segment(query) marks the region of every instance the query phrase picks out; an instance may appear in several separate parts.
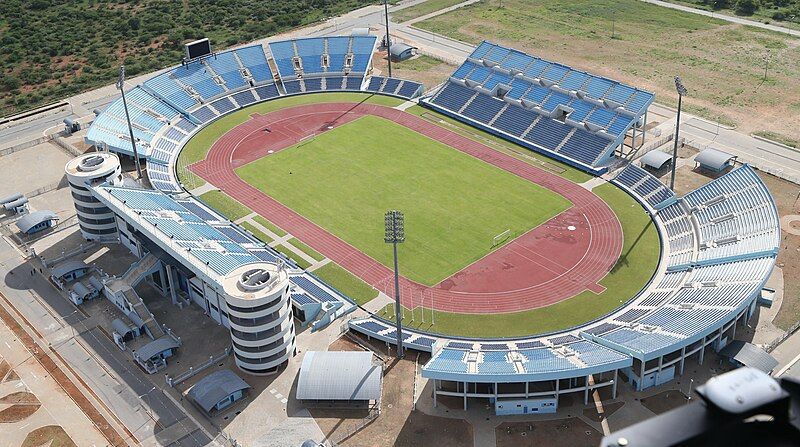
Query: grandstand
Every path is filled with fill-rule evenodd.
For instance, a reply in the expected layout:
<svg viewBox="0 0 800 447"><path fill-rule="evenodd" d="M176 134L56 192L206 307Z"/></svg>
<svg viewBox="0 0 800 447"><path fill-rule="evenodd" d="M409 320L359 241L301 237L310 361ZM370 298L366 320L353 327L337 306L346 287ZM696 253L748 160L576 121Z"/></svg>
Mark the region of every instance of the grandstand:
<svg viewBox="0 0 800 447"><path fill-rule="evenodd" d="M404 346L433 354L422 375L434 381L434 395L470 398L554 398L566 393L583 393L585 401L592 390L608 386L615 396L621 373L639 390L662 383L683 372L685 360L695 354L701 363L706 349L734 336L737 322L752 315L758 294L772 271L779 244L780 227L774 200L755 172L746 164L680 198L644 169L629 164L614 175L611 182L638 200L651 215L662 240L661 262L649 285L619 309L595 321L562 332L512 340L462 340L414 330L404 331ZM411 99L423 94L420 83L371 75L370 63L375 37L336 36L271 42L267 49L257 44L216 54L192 65L174 68L128 91L128 102L140 155L147 159L147 173L153 187L170 194L184 192L174 173L175 162L186 141L210 122L245 106L282 97L322 91L365 91ZM484 41L442 86L420 104L596 175L606 172L624 138L635 133L654 97L651 93ZM354 305L345 297L195 200L155 192L103 186L97 189L98 198L125 219L147 230L152 237L181 248L174 256L214 279L254 260L282 261L292 267L290 296L296 318L320 328ZM87 136L87 142L130 156L132 149L119 100L97 117ZM388 344L397 343L394 324L374 316L349 320L348 328ZM278 71L270 71L270 59Z"/></svg>
<svg viewBox="0 0 800 447"><path fill-rule="evenodd" d="M609 79L584 72L485 41L483 41L440 89L421 102L426 106L559 160L596 174L604 173L617 148L621 146L626 135L631 131L635 139L637 123L641 122L654 98L653 94Z"/></svg>
<svg viewBox="0 0 800 447"><path fill-rule="evenodd" d="M146 159L148 177L154 187L169 194L183 191L173 170L180 150L194 132L219 117L253 104L289 95L335 91L364 91L411 99L423 94L423 85L412 81L378 76L371 77L371 60L376 42L375 36L336 36L271 42L268 53L262 45L252 45L216 53L202 59L178 66L148 80L125 93L139 156ZM122 103L119 98L96 117L84 139L89 144L128 156L134 156ZM269 65L269 58L274 61L279 73L274 74Z"/></svg>
<svg viewBox="0 0 800 447"><path fill-rule="evenodd" d="M615 396L618 373L624 374L638 390L665 382L683 372L685 360L695 354L702 363L706 346L717 347L722 339L734 338L737 321L748 318L754 312L756 300L770 275L777 255L780 230L777 209L766 187L752 168L744 165L679 199L671 192L662 199L651 200L659 188L638 188L656 178L640 168L627 167L613 180L651 210L664 245L661 265L648 287L617 311L594 322L559 333L525 339L484 341L464 340L407 330L404 334L404 346L433 353L431 361L423 366L423 376L434 380L435 395L463 397L465 406L468 398L510 399L551 397L557 400L560 394L581 392L587 401L589 391L608 385ZM374 317L349 321L350 329L390 344L396 343L392 324Z"/></svg>

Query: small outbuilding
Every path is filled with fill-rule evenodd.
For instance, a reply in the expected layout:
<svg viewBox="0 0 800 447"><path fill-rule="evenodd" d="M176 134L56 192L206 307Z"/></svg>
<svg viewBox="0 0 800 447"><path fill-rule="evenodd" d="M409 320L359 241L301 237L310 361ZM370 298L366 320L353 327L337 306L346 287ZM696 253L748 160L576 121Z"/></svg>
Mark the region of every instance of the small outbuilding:
<svg viewBox="0 0 800 447"><path fill-rule="evenodd" d="M141 332L139 328L131 324L126 323L122 319L118 318L112 321L112 327L113 331L117 334L122 342L128 342L141 335Z"/></svg>
<svg viewBox="0 0 800 447"><path fill-rule="evenodd" d="M36 211L23 216L15 222L15 223L20 232L24 234L32 234L46 229L52 227L59 218L56 214L51 211Z"/></svg>
<svg viewBox="0 0 800 447"><path fill-rule="evenodd" d="M745 366L758 369L767 374L771 374L778 364L777 360L764 350L750 343L739 340L733 340L718 352L721 356L726 357L734 364L740 367Z"/></svg>
<svg viewBox="0 0 800 447"><path fill-rule="evenodd" d="M152 374L166 367L166 359L174 355L176 349L180 346L177 342L168 336L164 336L145 345L134 353L134 358L147 373Z"/></svg>
<svg viewBox="0 0 800 447"><path fill-rule="evenodd" d="M702 169L714 172L722 172L733 164L737 157L731 154L712 148L707 148L699 153L695 158L696 165Z"/></svg>
<svg viewBox="0 0 800 447"><path fill-rule="evenodd" d="M659 151L655 150L647 153L643 156L640 159L641 166L652 171L659 171L664 168L671 165L672 158L669 154Z"/></svg>
<svg viewBox="0 0 800 447"><path fill-rule="evenodd" d="M90 268L84 261L74 259L65 261L54 266L51 270L51 277L55 280L61 282L69 282L77 279L87 274Z"/></svg>
<svg viewBox="0 0 800 447"><path fill-rule="evenodd" d="M383 372L383 363L373 361L373 353L366 351L308 351L305 355L300 369L296 397L308 404L313 402L324 403L328 405L335 404L348 407L369 407L380 402Z"/></svg>
<svg viewBox="0 0 800 447"><path fill-rule="evenodd" d="M392 60L397 61L401 61L406 60L410 58L414 55L414 49L416 48L409 45L401 42L395 43L390 46L390 53Z"/></svg>
<svg viewBox="0 0 800 447"><path fill-rule="evenodd" d="M231 370L225 369L210 374L199 381L188 391L188 397L209 416L213 412L218 412L228 407L245 396L247 390L251 388L248 384Z"/></svg>

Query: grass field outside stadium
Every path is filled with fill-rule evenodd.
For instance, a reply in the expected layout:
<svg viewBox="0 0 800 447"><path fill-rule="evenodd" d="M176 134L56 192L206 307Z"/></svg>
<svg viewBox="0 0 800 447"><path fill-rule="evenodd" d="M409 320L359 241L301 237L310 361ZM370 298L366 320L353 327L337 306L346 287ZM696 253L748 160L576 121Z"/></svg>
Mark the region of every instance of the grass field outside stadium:
<svg viewBox="0 0 800 447"><path fill-rule="evenodd" d="M402 202L396 205L387 202L403 198L410 187L425 198L416 197L420 216L435 215L453 218L471 234L494 234L479 227L495 225L494 215L481 214L463 223L463 217L481 206L468 200L458 206L454 196L475 194L474 189L449 160L463 157L468 175L482 177L490 172L492 189L480 192L485 200L499 200L503 208L525 208L523 223L514 211L501 219L516 224L520 231L534 227L559 212L559 203L566 209L571 205L561 196L429 139L406 128L373 116L366 116L322 134L313 139L275 153L237 169L237 174L267 194L387 265L391 252L382 239L383 212L391 207L406 208ZM623 229L624 245L620 259L614 269L599 283L607 289L599 294L587 291L556 304L522 312L487 314L470 314L434 311L435 324L431 325L431 309L418 309L405 311L404 325L427 331L456 336L475 337L514 337L531 335L572 327L607 314L637 294L648 282L657 266L660 252L659 236L647 213L632 197L609 183L592 190L616 212ZM409 234L423 237L421 245L438 249L410 251L410 240L400 248L402 275L432 284L490 251L483 242L468 246L466 250L450 248L433 235L444 232L436 220L425 233L408 226ZM285 107L326 102L369 102L389 106L399 105L399 100L365 94L334 93L305 95L265 102L225 116L200 131L187 145L181 156L184 166L203 159L215 141L255 113L265 114ZM579 184L592 176L419 106L412 106L405 111ZM377 291L353 274L333 263L329 263L313 273L363 305L377 296ZM220 191L201 197L209 204L233 220L250 210ZM286 232L260 216L251 219L283 237ZM391 321L394 314L390 305L376 314ZM547 213L535 208L542 198L552 206ZM409 169L420 173L412 180L403 178L402 172ZM350 228L354 222L369 222L373 229ZM332 193L341 187L354 192L343 198ZM421 182L420 178L448 180L443 184ZM526 190L525 194L505 194L512 188ZM301 240L291 238L302 247L292 246L302 251L306 247ZM374 178L382 178L381 188L375 188ZM415 212L405 210L408 219L413 219ZM385 146L389 136L398 143ZM411 148L398 150L398 145Z"/></svg>

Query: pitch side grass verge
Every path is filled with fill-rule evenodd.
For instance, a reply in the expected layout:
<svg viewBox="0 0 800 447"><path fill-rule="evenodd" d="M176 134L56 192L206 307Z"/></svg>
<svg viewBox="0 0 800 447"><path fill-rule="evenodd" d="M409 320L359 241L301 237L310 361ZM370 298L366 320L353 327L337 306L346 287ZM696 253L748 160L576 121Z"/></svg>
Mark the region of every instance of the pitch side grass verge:
<svg viewBox="0 0 800 447"><path fill-rule="evenodd" d="M202 186L205 182L200 178L194 175L186 175L185 167L204 159L212 146L219 138L229 130L249 120L252 114L266 114L278 110L306 104L333 102L351 102L355 103L363 101L372 104L378 104L393 107L403 103L402 99L387 96L358 93L333 92L329 93L300 95L271 100L251 106L229 114L213 122L194 135L181 151L177 163L180 180L188 190Z"/></svg>
<svg viewBox="0 0 800 447"><path fill-rule="evenodd" d="M600 294L585 291L572 298L544 307L521 312L497 314L469 314L434 311L432 316L430 309L415 308L412 322L412 310L404 309L404 325L423 330L448 335L470 337L520 337L566 329L592 320L610 312L638 293L649 281L657 267L660 254L660 240L655 225L640 204L623 191L610 184L603 184L592 191L606 202L615 212L623 228L624 242L620 258L609 274L599 283L607 288ZM394 321L394 310L392 305L388 305L376 315Z"/></svg>
<svg viewBox="0 0 800 447"><path fill-rule="evenodd" d="M432 286L487 254L492 248L493 237L507 230L517 236L537 226L571 206L569 201L555 193L406 128L379 117L365 116L292 147L275 153L237 169L237 174L245 181L387 266L391 266L391 249L383 240L385 210L398 209L405 213L406 240L402 248L403 273L407 278Z"/></svg>

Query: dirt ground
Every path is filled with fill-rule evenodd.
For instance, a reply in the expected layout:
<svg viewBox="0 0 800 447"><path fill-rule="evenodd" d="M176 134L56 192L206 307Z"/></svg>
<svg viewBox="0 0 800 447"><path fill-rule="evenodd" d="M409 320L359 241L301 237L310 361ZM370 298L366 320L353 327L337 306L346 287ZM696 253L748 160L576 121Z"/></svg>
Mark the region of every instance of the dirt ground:
<svg viewBox="0 0 800 447"><path fill-rule="evenodd" d="M588 418L596 422L599 422L610 417L626 403L623 402L613 402L611 403L603 404L603 414L598 413L597 409L593 407L589 408L583 410L583 415Z"/></svg>
<svg viewBox="0 0 800 447"><path fill-rule="evenodd" d="M439 60L424 55L420 55L405 61L392 63L392 73L393 77L410 80L422 83L426 91L443 82L452 74L456 67ZM386 51L379 51L373 55L373 65L375 73L379 73L383 76L388 76L388 63L386 59Z"/></svg>
<svg viewBox="0 0 800 447"><path fill-rule="evenodd" d="M415 371L416 353L403 360L399 360L388 357L384 351L376 347L375 352L386 360L380 416L369 424L345 439L339 441L358 426L366 415L365 410L346 410L312 409L311 413L322 431L328 438L338 441L341 446L366 447L403 446L469 447L473 445L473 435L472 428L465 420L436 417L412 410L413 400L412 394ZM332 344L328 350L361 350L362 348L347 338L342 338ZM419 362L420 367L427 359L420 357Z"/></svg>
<svg viewBox="0 0 800 447"><path fill-rule="evenodd" d="M55 447L77 447L70 437L65 432L63 428L59 426L55 426L51 425L38 428L32 431L28 434L21 447L38 447L42 446Z"/></svg>
<svg viewBox="0 0 800 447"><path fill-rule="evenodd" d="M558 439L559 444L574 447L584 446L589 447L596 447L602 439L602 434L578 418L570 418L550 421L522 422L507 422L500 425L495 429L497 447L521 447L548 446L553 444L553 439Z"/></svg>
<svg viewBox="0 0 800 447"><path fill-rule="evenodd" d="M639 400L642 404L651 411L657 414L661 414L686 404L688 401L687 397L681 392L677 390L670 390Z"/></svg>
<svg viewBox="0 0 800 447"><path fill-rule="evenodd" d="M21 404L17 405L13 405L0 411L0 423L15 423L23 420L29 417L33 414L40 408L39 404Z"/></svg>

